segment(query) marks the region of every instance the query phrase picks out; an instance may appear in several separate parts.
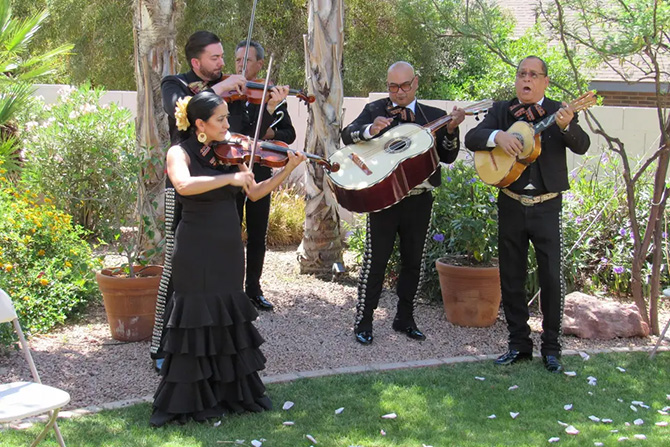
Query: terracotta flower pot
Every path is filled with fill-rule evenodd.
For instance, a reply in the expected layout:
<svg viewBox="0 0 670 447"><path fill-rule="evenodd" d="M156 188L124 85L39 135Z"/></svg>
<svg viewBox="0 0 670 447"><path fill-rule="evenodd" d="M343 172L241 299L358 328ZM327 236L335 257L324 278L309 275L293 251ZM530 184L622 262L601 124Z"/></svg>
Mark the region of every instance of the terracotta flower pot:
<svg viewBox="0 0 670 447"><path fill-rule="evenodd" d="M444 307L445 314L448 321L459 326L474 327L487 327L495 323L497 317L501 299L499 267L479 267L449 265L447 257L436 260L436 268L438 272Z"/></svg>
<svg viewBox="0 0 670 447"><path fill-rule="evenodd" d="M112 338L121 341L141 341L151 337L153 329L156 301L162 270L162 266L135 266L134 271L141 271L140 276L133 278L114 276L113 269L104 269L96 274L96 279L102 295Z"/></svg>

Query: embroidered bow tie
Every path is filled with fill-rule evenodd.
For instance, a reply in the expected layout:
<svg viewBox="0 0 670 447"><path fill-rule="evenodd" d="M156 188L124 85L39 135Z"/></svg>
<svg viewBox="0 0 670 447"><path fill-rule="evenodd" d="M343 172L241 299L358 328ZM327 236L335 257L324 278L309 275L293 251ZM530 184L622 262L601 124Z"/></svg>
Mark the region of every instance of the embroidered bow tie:
<svg viewBox="0 0 670 447"><path fill-rule="evenodd" d="M413 111L409 108L400 106L393 107L391 103L387 108L388 114L392 117L399 116L399 119L403 122L415 122L415 115Z"/></svg>
<svg viewBox="0 0 670 447"><path fill-rule="evenodd" d="M547 114L540 104L526 104L518 103L509 107L511 112L517 120L521 119L525 116L526 121L533 122L537 119Z"/></svg>

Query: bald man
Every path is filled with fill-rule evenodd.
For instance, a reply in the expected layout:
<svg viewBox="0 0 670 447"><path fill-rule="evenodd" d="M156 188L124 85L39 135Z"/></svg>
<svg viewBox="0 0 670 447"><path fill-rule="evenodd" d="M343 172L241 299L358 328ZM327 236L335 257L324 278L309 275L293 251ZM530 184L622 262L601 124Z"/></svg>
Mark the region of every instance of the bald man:
<svg viewBox="0 0 670 447"><path fill-rule="evenodd" d="M357 312L354 329L356 341L368 346L373 341L372 324L374 311L377 307L382 289L387 263L392 253L396 234L400 239L401 269L397 285L398 304L392 328L415 340L425 340L426 336L417 327L413 313L418 291L423 277L424 251L432 208L432 189L440 185L440 166L430 177L410 191L408 195L399 202L388 208L367 215L367 231L365 255L359 278ZM389 97L367 104L362 112L341 134L342 141L348 145L378 137L391 128L401 123L409 122L424 125L446 114L443 110L420 103L416 100L419 78L409 63L401 61L390 65L387 74L387 88ZM436 133L435 144L440 160L445 163L452 163L458 155L459 143L458 125L463 121L465 114L463 109L453 107L453 119Z"/></svg>

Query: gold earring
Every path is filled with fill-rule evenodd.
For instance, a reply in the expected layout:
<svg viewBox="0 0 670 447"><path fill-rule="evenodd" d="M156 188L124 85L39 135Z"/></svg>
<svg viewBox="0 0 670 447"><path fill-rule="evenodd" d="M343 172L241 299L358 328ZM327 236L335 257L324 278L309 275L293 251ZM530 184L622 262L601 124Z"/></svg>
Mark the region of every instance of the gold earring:
<svg viewBox="0 0 670 447"><path fill-rule="evenodd" d="M199 142L204 144L205 143L207 139L207 135L203 132L199 132L201 133L198 133L197 138Z"/></svg>

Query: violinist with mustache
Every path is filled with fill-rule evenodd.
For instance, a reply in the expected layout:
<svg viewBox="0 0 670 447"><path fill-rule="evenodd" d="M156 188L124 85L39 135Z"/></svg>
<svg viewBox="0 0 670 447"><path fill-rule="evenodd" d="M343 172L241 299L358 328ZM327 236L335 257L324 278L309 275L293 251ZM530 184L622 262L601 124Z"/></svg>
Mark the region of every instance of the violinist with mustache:
<svg viewBox="0 0 670 447"><path fill-rule="evenodd" d="M247 243L246 248L246 268L245 291L254 305L261 310L271 310L275 307L265 296L261 288L260 283L266 249L266 241L271 201L271 194L255 202L247 200L245 195L242 191L237 198L238 211L241 223L246 216ZM250 81L256 80L260 71L263 67L265 52L263 47L258 42L250 41L247 49L247 40L238 42L235 53L235 65L238 75L244 74L245 78ZM275 140L290 144L295 141L296 133L287 110L287 105L283 103L276 107L273 114L273 125L264 132L259 133L262 140ZM272 177L272 168L255 163L253 171L257 183ZM260 105L252 102L246 102L246 110L251 124L251 128L255 130ZM285 97L288 92L288 86L276 86L276 91ZM245 52L246 54L246 72L243 74L244 68Z"/></svg>

